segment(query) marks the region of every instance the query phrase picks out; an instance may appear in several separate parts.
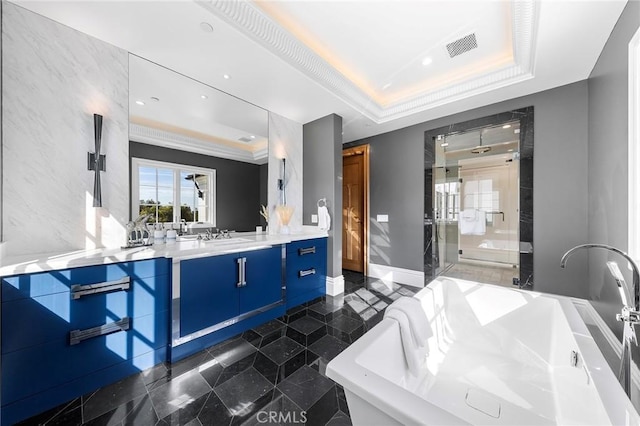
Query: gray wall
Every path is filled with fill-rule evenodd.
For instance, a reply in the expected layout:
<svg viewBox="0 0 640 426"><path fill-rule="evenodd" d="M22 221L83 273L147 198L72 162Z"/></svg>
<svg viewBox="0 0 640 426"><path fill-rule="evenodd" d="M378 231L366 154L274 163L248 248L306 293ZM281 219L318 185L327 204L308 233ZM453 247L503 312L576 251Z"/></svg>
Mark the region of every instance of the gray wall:
<svg viewBox="0 0 640 426"><path fill-rule="evenodd" d="M129 150L130 157L134 157L181 164L214 169L216 170L216 228L240 231L255 231L255 227L261 223L260 208L261 183L265 186L263 190L266 199L266 179L261 179L260 171L261 166L253 164L232 160L203 155L140 143L131 141Z"/></svg>
<svg viewBox="0 0 640 426"><path fill-rule="evenodd" d="M588 231L587 218L588 195L587 190L587 175L588 85L586 81L576 83L483 107L346 144L344 147L368 143L371 147L370 227L371 233L371 262L418 271L423 271L423 205L424 183L423 179L424 133L428 130L529 106L534 106L534 219L534 283L536 290L582 297L587 297L586 259L574 259L567 270L559 269L559 261L565 249L584 241ZM389 214L389 224L378 224L374 219L376 214Z"/></svg>
<svg viewBox="0 0 640 426"><path fill-rule="evenodd" d="M588 167L589 199L589 223L588 242L610 244L626 251L628 247L628 98L628 44L640 25L640 1L629 1L604 48L589 78L589 163ZM622 271L626 272L626 264L616 255L608 255L605 251L592 251L580 255L589 258L589 295L600 314L617 333L621 334L620 324L615 321L615 314L620 308L620 301L615 284L608 273L605 263L607 258L618 261ZM631 276L627 273L627 281L631 283Z"/></svg>
<svg viewBox="0 0 640 426"><path fill-rule="evenodd" d="M333 114L303 125L303 225L311 225L311 214L317 213L317 200L321 198L327 198L327 206L331 219L331 228L329 232L327 273L328 277L338 277L342 275L342 217L341 213L342 201L342 117Z"/></svg>

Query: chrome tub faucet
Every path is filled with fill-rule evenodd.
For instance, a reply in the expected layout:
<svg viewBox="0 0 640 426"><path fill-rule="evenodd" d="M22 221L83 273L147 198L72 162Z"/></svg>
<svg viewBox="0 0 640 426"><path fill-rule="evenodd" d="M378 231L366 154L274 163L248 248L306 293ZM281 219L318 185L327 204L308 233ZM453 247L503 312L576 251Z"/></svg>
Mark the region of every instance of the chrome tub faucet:
<svg viewBox="0 0 640 426"><path fill-rule="evenodd" d="M623 307L620 314L616 314L617 321L623 322L623 336L622 338L623 350L618 378L628 397L631 398L631 380L630 368L632 357L630 346L632 341L636 346L638 345L635 332L635 325L640 323L640 273L637 265L629 255L621 250L612 246L601 244L583 244L572 248L563 255L560 266L565 269L567 260L574 252L580 249L598 248L608 250L617 253L626 259L631 265L633 273L632 284L630 289L615 262L607 262L607 265L615 280L618 286Z"/></svg>

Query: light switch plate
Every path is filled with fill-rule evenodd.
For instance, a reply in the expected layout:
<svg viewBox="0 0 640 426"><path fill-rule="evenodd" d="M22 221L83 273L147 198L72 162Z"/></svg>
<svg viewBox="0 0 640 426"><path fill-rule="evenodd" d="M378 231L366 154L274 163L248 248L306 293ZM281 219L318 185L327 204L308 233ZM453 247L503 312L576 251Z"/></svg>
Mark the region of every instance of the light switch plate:
<svg viewBox="0 0 640 426"><path fill-rule="evenodd" d="M388 215L383 215L379 214L378 216L377 214L377 219L376 219L378 223L387 223L389 220Z"/></svg>
<svg viewBox="0 0 640 426"><path fill-rule="evenodd" d="M311 223L318 223L318 215L316 214L312 214L311 217Z"/></svg>

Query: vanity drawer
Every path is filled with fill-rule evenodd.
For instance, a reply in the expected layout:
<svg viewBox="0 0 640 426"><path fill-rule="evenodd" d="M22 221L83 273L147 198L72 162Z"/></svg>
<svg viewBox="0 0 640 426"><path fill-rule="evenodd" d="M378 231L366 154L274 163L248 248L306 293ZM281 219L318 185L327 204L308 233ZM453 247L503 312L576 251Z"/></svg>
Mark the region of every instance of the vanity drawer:
<svg viewBox="0 0 640 426"><path fill-rule="evenodd" d="M314 274L304 276L294 275L287 276L287 289L286 293L287 297L287 308L294 307L299 297L309 294L309 300L324 295L326 288L326 273L319 268L316 268Z"/></svg>
<svg viewBox="0 0 640 426"><path fill-rule="evenodd" d="M2 302L35 297L57 293L70 292L73 285L84 285L108 282L119 281L127 277L134 278L146 278L161 275L169 275L170 260L165 258L154 259L84 267L6 277L2 279Z"/></svg>
<svg viewBox="0 0 640 426"><path fill-rule="evenodd" d="M130 361L144 354L151 354L167 345L169 315L167 310L140 317L130 319L128 330L86 339L71 346L67 337L2 355L2 391L3 405L10 403L85 376L91 373L126 361ZM108 323L122 318L109 318Z"/></svg>
<svg viewBox="0 0 640 426"><path fill-rule="evenodd" d="M287 244L287 261L296 258L302 258L321 257L326 258L327 242L326 238L314 239L297 241Z"/></svg>
<svg viewBox="0 0 640 426"><path fill-rule="evenodd" d="M288 244L287 248L286 271L286 284L287 308L293 307L305 302L324 295L326 290L326 261L327 251L326 246L327 242L325 238L311 240L301 241Z"/></svg>
<svg viewBox="0 0 640 426"><path fill-rule="evenodd" d="M29 298L21 298L2 303L2 354L57 340L68 340L70 331L95 327L122 317L138 318L169 309L169 275L142 278L134 275L128 284L128 288L83 295L74 297L73 292L60 292Z"/></svg>

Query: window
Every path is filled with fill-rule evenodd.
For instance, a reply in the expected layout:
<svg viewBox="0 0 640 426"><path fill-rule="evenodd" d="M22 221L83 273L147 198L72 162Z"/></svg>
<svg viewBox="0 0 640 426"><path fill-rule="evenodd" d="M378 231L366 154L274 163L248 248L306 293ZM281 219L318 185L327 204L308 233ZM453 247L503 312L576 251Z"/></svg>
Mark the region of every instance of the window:
<svg viewBox="0 0 640 426"><path fill-rule="evenodd" d="M151 214L150 223L180 222L184 220L188 222L206 222L215 227L215 170L136 158L132 158L132 217L145 214Z"/></svg>
<svg viewBox="0 0 640 426"><path fill-rule="evenodd" d="M629 124L629 153L628 157L629 161L629 208L628 206L629 245L628 249L629 253L636 261L640 260L640 172L637 167L640 162L640 45L640 30L637 30L629 45Z"/></svg>

